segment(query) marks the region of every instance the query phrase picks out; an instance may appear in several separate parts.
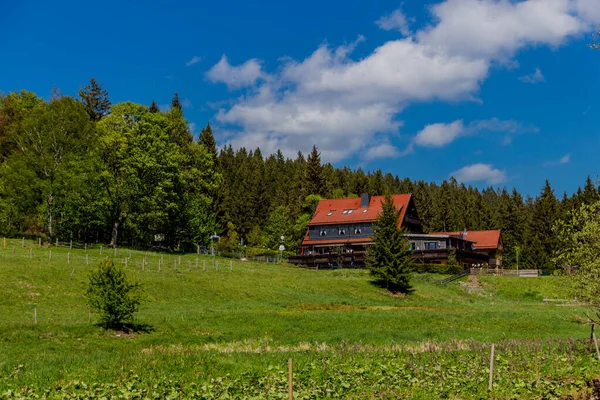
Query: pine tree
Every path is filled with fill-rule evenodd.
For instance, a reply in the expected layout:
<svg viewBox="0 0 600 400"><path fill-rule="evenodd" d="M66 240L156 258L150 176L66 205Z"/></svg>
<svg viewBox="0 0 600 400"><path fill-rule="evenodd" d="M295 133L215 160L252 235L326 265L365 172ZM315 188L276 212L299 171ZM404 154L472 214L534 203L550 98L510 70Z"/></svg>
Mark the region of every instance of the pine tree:
<svg viewBox="0 0 600 400"><path fill-rule="evenodd" d="M312 150L307 159L306 174L307 187L306 194L322 194L323 190L323 168L321 162L320 154L317 149L317 147L313 145Z"/></svg>
<svg viewBox="0 0 600 400"><path fill-rule="evenodd" d="M175 109L180 111L181 113L182 111L182 105L179 98L178 93L175 93L172 99L171 108L171 109Z"/></svg>
<svg viewBox="0 0 600 400"><path fill-rule="evenodd" d="M396 207L393 199L391 195L387 195L382 203L382 212L378 217L375 224L374 243L370 250L367 265L371 273L375 277L390 290L405 293L410 292L412 287L410 283L410 275L412 263L408 240L404 234L404 231L398 228L398 222L400 215L400 211Z"/></svg>
<svg viewBox="0 0 600 400"><path fill-rule="evenodd" d="M583 191L582 197L580 199L583 204L592 204L599 200L600 196L597 189L593 183L591 178L588 174L586 181Z"/></svg>
<svg viewBox="0 0 600 400"><path fill-rule="evenodd" d="M203 145L211 156L216 160L217 151L216 148L216 144L215 139L209 122L205 128L203 127L199 139L199 143Z"/></svg>
<svg viewBox="0 0 600 400"><path fill-rule="evenodd" d="M533 262L538 264L538 268L552 270L556 267L551 263L551 258L556 247L556 239L553 233L553 227L556 221L560 216L560 209L559 202L556 198L548 180L546 180L545 186L533 205L533 213L531 231L533 236L531 244L532 249Z"/></svg>
<svg viewBox="0 0 600 400"><path fill-rule="evenodd" d="M98 121L108 114L111 106L111 103L109 99L107 90L103 89L102 84L100 84L92 77L89 84L82 89L79 90L79 95L86 111L92 121Z"/></svg>
<svg viewBox="0 0 600 400"><path fill-rule="evenodd" d="M152 113L156 113L160 112L160 110L155 101L153 99L152 102L150 106L149 107L149 112Z"/></svg>

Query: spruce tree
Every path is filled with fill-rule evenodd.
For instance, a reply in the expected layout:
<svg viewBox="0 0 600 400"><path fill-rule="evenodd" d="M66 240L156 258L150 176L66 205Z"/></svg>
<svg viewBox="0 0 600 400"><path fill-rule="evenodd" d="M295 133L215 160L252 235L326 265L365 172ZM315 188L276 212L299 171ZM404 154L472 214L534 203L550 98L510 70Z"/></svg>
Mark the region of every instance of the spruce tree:
<svg viewBox="0 0 600 400"><path fill-rule="evenodd" d="M155 101L153 99L152 102L150 106L149 107L149 112L152 113L156 113L160 112L160 110Z"/></svg>
<svg viewBox="0 0 600 400"><path fill-rule="evenodd" d="M79 95L86 111L92 121L98 121L108 114L111 106L111 103L109 99L107 90L103 89L102 84L100 84L92 77L89 84L82 89L79 90Z"/></svg>
<svg viewBox="0 0 600 400"><path fill-rule="evenodd" d="M531 242L532 262L536 263L538 268L542 269L553 270L555 267L551 261L551 257L556 247L556 239L553 233L553 227L556 221L560 216L560 207L559 202L556 198L548 180L546 182L541 194L537 197L533 206L532 226L532 233L533 237Z"/></svg>
<svg viewBox="0 0 600 400"><path fill-rule="evenodd" d="M400 215L400 211L396 208L392 195L386 195L385 199L382 203L382 211L375 223L375 231L373 239L374 243L369 252L369 256L367 266L373 276L389 290L407 293L411 291L410 276L412 261L408 240L404 234L404 231L398 228L398 222Z"/></svg>
<svg viewBox="0 0 600 400"><path fill-rule="evenodd" d="M182 105L179 98L178 93L175 93L172 99L171 107L172 111L174 109L180 110L178 111L182 112Z"/></svg>
<svg viewBox="0 0 600 400"><path fill-rule="evenodd" d="M213 160L216 160L217 151L216 150L216 144L215 139L209 122L205 128L203 127L199 139L199 143L203 145L211 156L213 157Z"/></svg>
<svg viewBox="0 0 600 400"><path fill-rule="evenodd" d="M321 162L320 154L317 149L317 147L313 145L312 150L307 159L306 173L307 187L306 194L321 194L323 191L323 168Z"/></svg>

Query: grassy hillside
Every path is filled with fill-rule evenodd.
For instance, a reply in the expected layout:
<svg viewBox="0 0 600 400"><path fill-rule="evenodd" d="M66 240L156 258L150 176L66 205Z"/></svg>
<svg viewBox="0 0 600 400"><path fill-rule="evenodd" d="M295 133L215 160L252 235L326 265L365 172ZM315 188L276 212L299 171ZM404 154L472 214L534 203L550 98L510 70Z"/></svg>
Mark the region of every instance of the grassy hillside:
<svg viewBox="0 0 600 400"><path fill-rule="evenodd" d="M136 373L150 383L166 378L191 382L225 376L266 375L274 366L278 368L292 355L300 372L328 353L339 363L358 358L366 362L363 353L407 352L422 347L424 343L441 343L451 350L479 348L484 343L533 343L542 339L564 344L567 338L586 338L590 329L578 323L575 317L582 309L544 304L542 298L566 298L564 277L521 278L485 277L476 282L456 282L444 287L439 285L440 275L418 275L414 277L415 293L398 298L371 284L366 270L311 271L280 265L236 261L200 256L196 267L196 255L176 256L118 250L115 258L113 251L105 249L72 250L32 246L23 248L20 241L9 241L6 248L0 249L0 391L26 386L51 387L57 382L80 380L88 382L117 382ZM107 332L94 325L94 314L90 317L83 294L88 270L107 254L118 263L127 264L128 274L143 283L147 299L136 319L150 328L150 332L137 334ZM33 324L34 305L37 312L37 325ZM588 361L587 350L581 356ZM162 256L161 271L157 267Z"/></svg>

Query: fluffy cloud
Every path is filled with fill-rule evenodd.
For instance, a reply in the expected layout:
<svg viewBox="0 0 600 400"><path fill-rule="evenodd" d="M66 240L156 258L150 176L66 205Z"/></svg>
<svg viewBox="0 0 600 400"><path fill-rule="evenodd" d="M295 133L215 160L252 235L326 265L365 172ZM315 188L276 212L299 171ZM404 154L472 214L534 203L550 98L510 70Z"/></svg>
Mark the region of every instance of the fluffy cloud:
<svg viewBox="0 0 600 400"><path fill-rule="evenodd" d="M438 123L427 125L424 129L419 132L415 138L415 144L428 147L441 147L450 143L460 135L464 133L464 126L462 120L458 120L448 124Z"/></svg>
<svg viewBox="0 0 600 400"><path fill-rule="evenodd" d="M498 184L504 182L506 179L506 172L501 170L496 169L490 164L485 164L479 163L466 166L458 170L451 173L450 176L453 176L457 181L465 183L472 182L485 182L489 184Z"/></svg>
<svg viewBox="0 0 600 400"><path fill-rule="evenodd" d="M535 72L531 74L526 75L519 77L519 80L525 83L529 83L532 84L545 82L545 78L540 69L536 68Z"/></svg>
<svg viewBox="0 0 600 400"><path fill-rule="evenodd" d="M269 75L262 71L260 62L253 58L238 66L231 66L225 56L206 73L209 80L216 82L224 82L232 89L247 87L246 91L229 106L219 109L216 118L227 129L239 131L238 135L230 139L232 145L250 144L268 151L279 146L293 154L299 150L306 152L316 143L324 160L333 162L357 155L364 158L370 154L363 150L379 136L383 144L390 143L385 135L396 134L401 126L398 117L406 106L415 102L446 101L471 101L476 99L482 82L488 77L492 64L499 62L511 66L511 57L525 47L542 45L557 46L590 28L590 22L595 9L585 0L447 0L431 8L432 21L412 36L383 43L361 59L352 58L352 51L363 39L338 47L321 46L303 60L284 59L275 73ZM506 132L505 143L509 143L517 129L506 121L488 120L465 126L458 123L428 125L414 140L417 145L442 146L462 135L473 135L476 129ZM407 19L399 11L379 20L379 25L391 29L402 29ZM398 156L390 147L375 147L370 156L380 152Z"/></svg>
<svg viewBox="0 0 600 400"><path fill-rule="evenodd" d="M490 119L474 121L467 125L464 125L462 120L458 120L451 123L439 123L429 124L416 135L414 139L414 143L419 146L430 147L442 147L452 142L460 136L472 136L487 132L497 132L505 134L503 144L509 144L512 140L512 136L520 134L534 132L538 132L537 128L525 125L517 121L511 120L502 120L495 118Z"/></svg>
<svg viewBox="0 0 600 400"><path fill-rule="evenodd" d="M201 61L201 57L195 56L194 56L191 60L185 63L186 67L190 67L192 65L199 63Z"/></svg>
<svg viewBox="0 0 600 400"><path fill-rule="evenodd" d="M221 82L226 84L230 89L234 89L254 85L258 79L264 76L262 72L260 63L255 59L251 59L238 66L233 66L229 64L227 57L223 55L218 63L213 66L205 75L213 82Z"/></svg>
<svg viewBox="0 0 600 400"><path fill-rule="evenodd" d="M407 17L399 10L394 10L391 14L383 16L375 23L382 29L387 31L392 30L397 30L403 35L408 37L411 33Z"/></svg>
<svg viewBox="0 0 600 400"><path fill-rule="evenodd" d="M400 157L412 153L413 149L411 145L403 151L401 151L397 148L389 143L383 143L378 145L371 147L367 150L363 157L367 161L375 159L394 158Z"/></svg>

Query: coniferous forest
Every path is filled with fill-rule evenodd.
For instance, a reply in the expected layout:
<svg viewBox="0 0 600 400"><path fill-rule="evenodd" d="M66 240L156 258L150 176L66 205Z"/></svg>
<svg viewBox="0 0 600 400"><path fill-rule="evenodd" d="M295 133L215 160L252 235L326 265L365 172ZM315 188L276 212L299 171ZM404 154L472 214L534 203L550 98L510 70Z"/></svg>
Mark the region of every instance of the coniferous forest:
<svg viewBox="0 0 600 400"><path fill-rule="evenodd" d="M590 177L576 193L557 197L547 180L535 198L524 197L516 190L490 187L480 190L451 179L440 184L417 181L376 170L341 168L322 162L317 148L291 159L278 152L272 155L262 154L260 149L234 149L228 145L218 150L210 124L206 125L197 139L191 134L178 95L174 95L170 109L162 112L153 101L150 106L131 103L111 104L108 92L93 79L73 97L62 95L56 88L48 100L25 90L0 95L0 234L9 237L41 237L48 242L68 240L143 248L159 246L173 250L190 250L209 245L211 234L216 233L222 237L220 245L224 251L239 251L242 245L257 252L277 248L281 234L285 236L287 250L296 251L306 231L306 226L320 198L356 197L361 194L412 193L426 232L501 229L505 248L504 265L515 268L518 250L520 266L553 270L551 258L557 244L551 227L570 210L600 199L599 190Z"/></svg>

